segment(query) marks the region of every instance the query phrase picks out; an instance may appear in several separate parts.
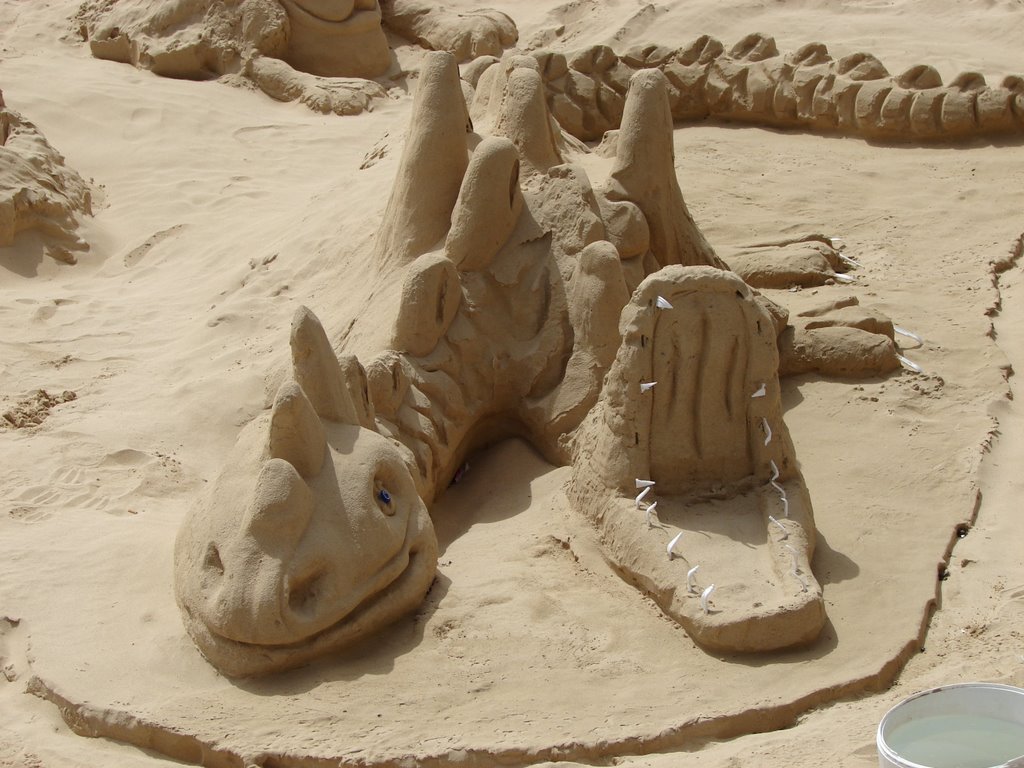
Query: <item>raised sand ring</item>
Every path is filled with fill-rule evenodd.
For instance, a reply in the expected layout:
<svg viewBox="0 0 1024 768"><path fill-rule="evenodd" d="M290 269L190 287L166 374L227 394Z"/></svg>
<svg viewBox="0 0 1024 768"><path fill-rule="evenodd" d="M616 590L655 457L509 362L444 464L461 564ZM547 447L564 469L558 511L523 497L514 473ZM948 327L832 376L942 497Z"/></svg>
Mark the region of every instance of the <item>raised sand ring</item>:
<svg viewBox="0 0 1024 768"><path fill-rule="evenodd" d="M89 248L77 234L80 216L91 213L91 192L87 183L72 169L67 166L63 157L48 141L35 125L6 105L0 92L0 248L12 246L20 233L34 231L42 237L41 246L46 254L60 262L75 263L75 253Z"/></svg>
<svg viewBox="0 0 1024 768"><path fill-rule="evenodd" d="M597 527L609 560L701 645L719 652L767 652L811 643L826 622L822 591L810 568L816 537L811 504L780 409L778 340L786 314L726 268L692 222L675 177L667 79L658 69L642 70L632 78L612 172L596 189L582 168L563 160L564 138L551 120L533 58L511 61L501 69L504 85L475 122L494 132L486 138L472 130L454 57L436 52L423 63L408 139L374 254L381 270L405 274L389 347L363 366L353 357L336 358L320 322L303 308L291 327L292 373L278 391L271 411L247 427L219 480L183 523L176 550L176 591L188 630L207 659L230 676L251 676L292 667L361 640L420 604L433 581L438 549L427 511L475 449L507 436L523 435L551 461L574 466L569 500ZM697 590L689 562L662 543L664 523L682 530L715 530L715 516L743 520L744 544L716 535L700 548L701 579L717 578ZM867 330L855 331L890 351L886 362L895 365L893 340ZM636 488L653 484L644 526Z"/></svg>

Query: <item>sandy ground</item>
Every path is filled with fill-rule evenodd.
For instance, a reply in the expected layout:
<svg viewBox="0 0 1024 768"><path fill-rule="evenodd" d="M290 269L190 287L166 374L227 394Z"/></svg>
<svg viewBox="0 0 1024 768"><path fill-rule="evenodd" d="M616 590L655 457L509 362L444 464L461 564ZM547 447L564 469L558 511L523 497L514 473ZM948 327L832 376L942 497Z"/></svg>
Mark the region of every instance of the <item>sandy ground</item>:
<svg viewBox="0 0 1024 768"><path fill-rule="evenodd" d="M96 190L96 213L82 228L93 248L73 267L43 258L28 239L0 251L0 410L38 390L77 393L36 428L0 431L0 686L0 765L167 765L165 754L213 764L329 758L349 764L531 764L549 761L636 765L875 765L874 729L887 708L918 689L976 679L1024 685L1024 564L1019 507L1024 420L1009 372L1024 365L1024 286L1017 261L1024 224L1024 149L1017 143L914 148L751 128L681 127L676 132L677 172L692 212L712 244L740 244L780 234L817 231L844 236L862 266L856 285L772 294L794 312L851 292L926 339L903 350L925 370L853 383L807 376L784 381L786 416L815 508L820 535L814 570L824 587L830 623L816 646L804 651L741 659L711 657L609 570L587 526L569 513L560 491L568 470L549 467L522 442L507 442L472 460L472 471L433 510L442 548L440 575L422 610L373 642L321 664L261 682L229 682L204 663L183 631L171 589L171 549L179 521L245 423L265 406L266 385L286 360L287 327L298 304L312 306L336 337L354 315L381 311L367 303L366 258L395 170L411 101L401 94L359 117L326 117L221 83L172 81L94 58L66 32L75 1L0 1L0 87L8 104L34 122ZM947 77L976 68L995 81L1024 67L1019 51L1024 4L992 1L983 9L954 2L716 2L555 4L494 2L517 19L523 43L574 48L593 41L682 43L705 31L730 42L753 30L773 34L782 50L820 39L836 53L868 49L895 71L924 61ZM133 742L76 736L61 715L80 730Z"/></svg>

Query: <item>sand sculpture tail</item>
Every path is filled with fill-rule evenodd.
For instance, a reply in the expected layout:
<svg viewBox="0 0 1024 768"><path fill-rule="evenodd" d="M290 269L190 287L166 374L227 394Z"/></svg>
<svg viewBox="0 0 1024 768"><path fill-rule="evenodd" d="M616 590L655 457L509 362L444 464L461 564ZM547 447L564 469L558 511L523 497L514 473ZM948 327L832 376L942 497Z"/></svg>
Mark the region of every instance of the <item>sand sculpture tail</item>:
<svg viewBox="0 0 1024 768"><path fill-rule="evenodd" d="M638 69L657 68L668 77L672 118L681 123L712 119L900 142L955 141L973 137L993 137L1024 134L1024 77L1008 76L994 87L978 72L963 72L945 85L935 68L921 63L893 76L877 58L861 51L834 60L823 43L811 43L787 54L780 53L773 38L755 33L744 38L727 51L721 42L705 34L680 49L652 45L634 48L621 55L600 44L569 55L544 50L535 53L545 80L551 112L565 129L583 140L595 140L622 123L629 80Z"/></svg>

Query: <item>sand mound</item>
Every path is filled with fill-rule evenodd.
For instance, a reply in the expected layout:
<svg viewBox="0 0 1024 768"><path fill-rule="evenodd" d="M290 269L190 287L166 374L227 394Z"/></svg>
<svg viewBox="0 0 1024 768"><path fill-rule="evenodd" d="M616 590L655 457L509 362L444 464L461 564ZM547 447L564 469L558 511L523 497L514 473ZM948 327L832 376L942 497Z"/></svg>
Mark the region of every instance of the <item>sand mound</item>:
<svg viewBox="0 0 1024 768"><path fill-rule="evenodd" d="M15 245L19 232L36 231L40 237L38 244L44 253L54 259L72 264L77 260L75 254L89 247L77 234L80 215L92 214L90 186L72 169L66 166L64 158L33 124L5 104L0 92L0 249Z"/></svg>

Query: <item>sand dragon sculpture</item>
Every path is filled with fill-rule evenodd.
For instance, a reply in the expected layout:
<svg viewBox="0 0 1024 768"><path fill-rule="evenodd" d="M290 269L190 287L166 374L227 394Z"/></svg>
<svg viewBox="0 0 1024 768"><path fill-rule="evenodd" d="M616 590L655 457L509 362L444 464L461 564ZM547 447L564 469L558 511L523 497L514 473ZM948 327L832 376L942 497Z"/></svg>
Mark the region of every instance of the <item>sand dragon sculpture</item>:
<svg viewBox="0 0 1024 768"><path fill-rule="evenodd" d="M439 555L428 510L475 449L506 436L523 436L551 462L572 466L566 501L594 525L608 562L705 648L718 652L763 652L811 643L826 621L823 592L810 569L816 537L811 503L782 414L779 376L810 371L849 376L882 374L900 366L892 322L846 296L795 318L755 289L849 281L849 261L822 235L717 251L706 241L687 210L674 170L673 124L710 118L895 141L949 141L1014 134L1024 131L1024 78L1010 77L992 88L979 73L964 73L945 86L936 70L922 64L894 77L871 54L855 53L836 60L817 42L783 56L770 36L749 35L729 50L706 35L679 49L650 45L619 54L600 44L575 53L508 50L518 35L509 17L491 10L462 16L416 0L164 0L87 0L76 19L95 56L127 62L168 76L243 78L276 99L301 101L319 111L349 114L370 108L396 70L384 28L436 50L422 60L405 149L372 255L378 271L403 285L387 347L367 361L336 354L326 330L306 307L296 313L291 332L292 366L269 411L245 427L219 479L187 515L175 546L175 591L188 631L208 660L229 676L259 675L294 667L351 644L417 608L432 585ZM590 151L611 159L611 173L593 183L579 160Z"/></svg>
<svg viewBox="0 0 1024 768"><path fill-rule="evenodd" d="M245 428L220 477L186 517L175 545L175 591L188 630L207 660L231 676L259 675L295 666L359 640L418 606L434 580L438 549L427 508L445 490L472 450L505 436L524 436L550 461L573 466L566 497L595 527L610 563L707 649L728 652L768 651L812 642L825 622L824 597L810 567L816 537L811 504L782 415L779 376L788 314L731 271L695 226L675 177L670 81L657 67L631 75L610 175L594 185L577 159L589 151L552 120L540 64L533 56L507 56L467 88L452 54L435 52L424 59L402 159L372 255L379 270L403 284L388 348L364 364L351 355L336 356L327 333L309 309L298 309L291 330L292 367L270 410ZM898 366L891 332L874 333L832 307L827 330L840 332L826 347L879 372ZM743 545L718 532L724 515L741 526ZM681 544L677 535L704 533Z"/></svg>

